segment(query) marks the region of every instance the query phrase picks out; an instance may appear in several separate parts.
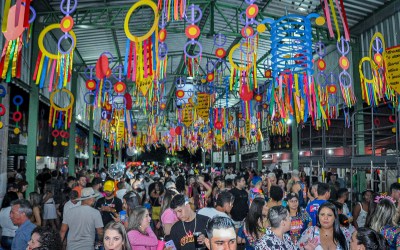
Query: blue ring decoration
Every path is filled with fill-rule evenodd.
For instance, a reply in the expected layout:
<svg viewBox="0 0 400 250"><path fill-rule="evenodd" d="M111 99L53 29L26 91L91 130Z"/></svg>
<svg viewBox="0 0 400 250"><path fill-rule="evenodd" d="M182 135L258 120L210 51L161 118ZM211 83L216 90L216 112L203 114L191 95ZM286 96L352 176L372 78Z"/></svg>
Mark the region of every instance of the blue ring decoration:
<svg viewBox="0 0 400 250"><path fill-rule="evenodd" d="M109 80L105 80L103 84L103 93L108 91L112 91L113 87L113 85L111 81Z"/></svg>
<svg viewBox="0 0 400 250"><path fill-rule="evenodd" d="M86 93L85 92L84 99L85 103L89 105L93 105L94 104L96 99L95 97L95 93L91 91L90 91ZM93 97L93 99L91 103L88 99L88 95L89 96L92 95Z"/></svg>
<svg viewBox="0 0 400 250"><path fill-rule="evenodd" d="M159 43L158 48L158 56L159 60L163 60L167 57L168 53L168 47L166 43Z"/></svg>
<svg viewBox="0 0 400 250"><path fill-rule="evenodd" d="M105 120L107 119L108 113L106 110L103 110L101 114L102 119Z"/></svg>
<svg viewBox="0 0 400 250"><path fill-rule="evenodd" d="M347 41L342 37L341 37L340 41L340 45L338 41L336 45L337 46L337 50L344 56L348 54L350 50L350 46L348 41Z"/></svg>
<svg viewBox="0 0 400 250"><path fill-rule="evenodd" d="M339 81L341 86L345 88L350 88L352 85L352 79L350 75L347 71L342 71L339 75ZM347 82L345 78L348 78L348 80Z"/></svg>
<svg viewBox="0 0 400 250"><path fill-rule="evenodd" d="M327 77L327 83L330 84L335 84L337 82L337 78L333 72L332 73L331 71Z"/></svg>
<svg viewBox="0 0 400 250"><path fill-rule="evenodd" d="M224 46L227 40L226 36L222 34L219 33L219 34L214 35L214 45L220 47ZM221 40L222 38L222 42Z"/></svg>
<svg viewBox="0 0 400 250"><path fill-rule="evenodd" d="M191 15L190 16L190 20L189 17L188 19L189 15L185 14L185 19L187 22L192 24L197 23L201 20L202 16L202 11L198 5L191 4L187 9L187 13L188 12L190 11ZM200 15L196 18L195 12L196 10L199 14Z"/></svg>
<svg viewBox="0 0 400 250"><path fill-rule="evenodd" d="M114 97L112 103L112 107L117 110L126 109L126 98L122 95L118 95ZM114 101L118 98L122 98L123 102L123 104L117 103Z"/></svg>
<svg viewBox="0 0 400 250"><path fill-rule="evenodd" d="M183 88L186 84L186 78L185 78L181 76L182 77L178 77L175 82L176 87L179 88Z"/></svg>
<svg viewBox="0 0 400 250"><path fill-rule="evenodd" d="M93 68L94 70L95 66L87 66L85 69L84 74L87 79L93 79ZM88 70L90 71L90 75L88 74Z"/></svg>
<svg viewBox="0 0 400 250"><path fill-rule="evenodd" d="M2 85L0 85L0 97L2 98L6 96L7 92L6 88Z"/></svg>
<svg viewBox="0 0 400 250"><path fill-rule="evenodd" d="M13 104L16 106L20 106L23 102L23 97L21 95L17 95L15 96L14 96L13 100Z"/></svg>
<svg viewBox="0 0 400 250"><path fill-rule="evenodd" d="M315 45L315 50L320 57L322 57L326 56L326 47L324 43L320 41L318 42L316 42Z"/></svg>
<svg viewBox="0 0 400 250"><path fill-rule="evenodd" d="M117 81L123 81L125 80L124 73L124 66L121 64L119 65L112 70L112 72L111 76L113 76L113 78ZM121 72L121 77L115 75L118 74ZM117 70L121 69L121 71L120 72ZM116 71L115 73L113 72Z"/></svg>
<svg viewBox="0 0 400 250"><path fill-rule="evenodd" d="M327 84L327 77L325 73L321 71L317 73L317 77L315 78L315 82L320 85L322 86L320 87L325 87ZM323 81L321 83L321 79L322 77Z"/></svg>
<svg viewBox="0 0 400 250"><path fill-rule="evenodd" d="M191 40L187 42L184 46L184 52L186 56L192 59L196 58L201 56L202 52L202 46L199 41L195 40ZM199 49L199 50L196 54L192 55L188 54L187 49L187 47L190 45L197 45Z"/></svg>

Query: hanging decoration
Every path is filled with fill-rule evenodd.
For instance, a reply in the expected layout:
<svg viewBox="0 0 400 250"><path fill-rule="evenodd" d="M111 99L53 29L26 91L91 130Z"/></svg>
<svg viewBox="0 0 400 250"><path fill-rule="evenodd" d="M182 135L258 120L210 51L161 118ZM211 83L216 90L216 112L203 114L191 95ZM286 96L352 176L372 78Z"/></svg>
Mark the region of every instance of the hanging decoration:
<svg viewBox="0 0 400 250"><path fill-rule="evenodd" d="M186 4L186 0L158 0L158 8L166 18L167 22L171 22L171 18L175 21L183 20L185 16Z"/></svg>
<svg viewBox="0 0 400 250"><path fill-rule="evenodd" d="M321 5L323 9L325 18L326 18L328 28L330 37L333 38L335 37L334 32L331 21L331 16L332 18L335 26L337 42L340 42L342 36L340 32L339 24L333 0L320 0L321 1ZM346 41L350 41L350 37L349 26L347 21L347 17L343 2L343 0L335 0L336 6L336 8L339 13L340 18L344 29L344 38ZM325 24L325 19L321 18L317 20L317 24L321 26ZM331 11L332 15L329 15Z"/></svg>
<svg viewBox="0 0 400 250"><path fill-rule="evenodd" d="M15 95L13 99L13 105L16 106L16 111L13 113L12 118L12 119L15 123L15 127L13 132L17 135L20 134L21 130L20 129L19 122L21 121L22 117L22 113L19 111L20 107L23 103L23 97L20 95Z"/></svg>
<svg viewBox="0 0 400 250"><path fill-rule="evenodd" d="M193 4L188 7L187 11L190 14L186 14L185 19L190 25L186 26L185 33L188 39L191 39L184 46L183 51L185 55L184 59L187 66L188 76L195 76L199 66L201 60L202 54L202 46L198 40L196 40L200 35L200 28L196 23L200 22L202 16L202 12L199 6ZM194 52L194 46L198 46L198 53ZM188 50L191 47L193 51Z"/></svg>
<svg viewBox="0 0 400 250"><path fill-rule="evenodd" d="M6 88L2 85L0 85L0 129L4 128L3 127L3 122L1 121L3 116L6 114L6 108L2 102L2 98L4 98L6 96L7 92Z"/></svg>
<svg viewBox="0 0 400 250"><path fill-rule="evenodd" d="M87 91L84 95L84 101L86 104L86 116L89 120L93 119L93 115L91 116L90 114L93 114L95 106L94 104L96 100L95 95L96 95L96 91L97 83L95 78L94 77L94 72L93 72L95 68L94 66L88 66L85 70L86 83L85 83Z"/></svg>
<svg viewBox="0 0 400 250"><path fill-rule="evenodd" d="M54 138L53 142L53 146L57 146L57 138L61 136L61 146L68 146L69 130L73 112L74 97L72 93L66 88L57 89L51 93L49 100L50 102L50 111L48 123L49 127L53 128L52 135ZM61 107L55 104L55 98L56 94L62 95L60 94L65 93L68 97L70 103L64 107Z"/></svg>
<svg viewBox="0 0 400 250"><path fill-rule="evenodd" d="M59 24L52 24L44 28L41 32L38 39L39 52L33 77L33 79L40 88L43 88L48 74L50 75L49 82L49 92L51 92L55 89L60 89L65 88L70 81L73 65L73 53L76 46L76 36L72 29L75 21L72 19L71 15L77 8L78 1L74 0L73 6L71 6L71 0L62 0L60 4L60 10L65 16ZM44 47L44 38L47 33L55 29L60 29L64 34L58 41L57 45L58 47L58 53L56 54L51 53ZM70 40L71 45L66 51L62 45L66 40ZM63 8L66 3L66 9ZM56 84L56 87L52 86Z"/></svg>
<svg viewBox="0 0 400 250"><path fill-rule="evenodd" d="M156 77L159 81L166 78L168 57L168 47L166 43L165 43L167 36L165 14L163 10L162 15L160 21L161 22L159 25L160 29L158 33L158 42L159 40L158 49L158 58L156 70Z"/></svg>
<svg viewBox="0 0 400 250"><path fill-rule="evenodd" d="M6 0L2 17L2 32L5 38L5 43L2 52L0 62L0 79L4 79L6 82L10 82L13 77L19 78L21 77L22 55L22 49L29 43L31 30L30 24L36 19L36 13L34 9L31 5L31 0L20 0L16 1L15 5L11 6L11 0ZM30 13L32 13L32 17L30 17Z"/></svg>
<svg viewBox="0 0 400 250"><path fill-rule="evenodd" d="M326 48L324 44L320 41L315 44L315 50L318 56L318 60L316 61L316 65L318 70L315 81L319 96L318 96L320 104L322 108L321 112L323 112L326 114L328 125L330 125L330 119L335 116L337 111L336 107L337 103L331 103L334 105L330 106L329 97L332 97L332 101L335 94L328 89L332 88L336 88L335 82L328 85L328 77L325 72L327 66L324 58L326 55Z"/></svg>
<svg viewBox="0 0 400 250"><path fill-rule="evenodd" d="M348 41L347 41L342 37L337 43L337 49L342 56L339 59L339 65L342 70L340 74L339 75L339 81L345 105L346 104L350 109L356 102L356 98L353 91L352 83L352 79L350 75L347 70L349 69L350 65L349 59L345 56L350 52L350 46Z"/></svg>

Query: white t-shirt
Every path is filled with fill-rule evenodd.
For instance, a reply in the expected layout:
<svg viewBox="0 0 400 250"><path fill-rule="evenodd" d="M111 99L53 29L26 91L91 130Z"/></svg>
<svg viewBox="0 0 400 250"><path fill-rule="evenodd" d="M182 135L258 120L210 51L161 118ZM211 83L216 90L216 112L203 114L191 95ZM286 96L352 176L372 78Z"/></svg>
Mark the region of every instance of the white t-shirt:
<svg viewBox="0 0 400 250"><path fill-rule="evenodd" d="M214 208L210 207L206 207L201 209L196 213L211 218L212 218L216 216L226 217L230 218L226 213L222 212L219 211Z"/></svg>
<svg viewBox="0 0 400 250"><path fill-rule="evenodd" d="M70 211L70 209L73 209L71 208L79 206L81 205L81 201L79 201L75 204L70 201L72 200L67 201L64 205L63 214L63 218L65 218L66 213Z"/></svg>
<svg viewBox="0 0 400 250"><path fill-rule="evenodd" d="M237 176L234 174L228 174L225 176L225 180L230 179L235 180L233 179Z"/></svg>

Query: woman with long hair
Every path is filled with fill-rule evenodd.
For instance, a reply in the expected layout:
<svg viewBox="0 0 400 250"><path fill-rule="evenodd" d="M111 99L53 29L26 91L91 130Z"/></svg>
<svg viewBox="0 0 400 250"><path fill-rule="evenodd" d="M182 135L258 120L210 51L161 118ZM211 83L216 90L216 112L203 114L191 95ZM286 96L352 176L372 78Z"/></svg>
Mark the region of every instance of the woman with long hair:
<svg viewBox="0 0 400 250"><path fill-rule="evenodd" d="M365 226L367 216L369 209L370 203L372 199L373 191L369 190L367 190L362 193L362 200L355 205L353 211L353 224L356 228Z"/></svg>
<svg viewBox="0 0 400 250"><path fill-rule="evenodd" d="M147 208L141 206L135 208L132 212L131 216L129 217L128 230L128 237L132 250L141 250L145 249L152 250L156 250L158 243L157 237L151 229L150 224L151 219Z"/></svg>
<svg viewBox="0 0 400 250"><path fill-rule="evenodd" d="M113 221L109 223L108 223L104 229L104 236L103 241L104 249L107 250L131 250L131 246L130 246L125 228L122 224L114 221Z"/></svg>
<svg viewBox="0 0 400 250"><path fill-rule="evenodd" d="M174 223L178 221L179 220L174 212L174 210L170 208L170 204L173 197L178 193L173 190L167 190L164 195L161 206L161 219L162 225L164 232L164 238L167 239L170 234L171 229Z"/></svg>
<svg viewBox="0 0 400 250"><path fill-rule="evenodd" d="M31 219L32 223L33 223L38 226L41 226L42 222L41 214L42 208L41 210L42 202L42 197L39 193L35 192L31 192L29 195L29 201L32 207L32 211L33 215Z"/></svg>
<svg viewBox="0 0 400 250"><path fill-rule="evenodd" d="M371 219L370 228L381 234L385 238L389 245L390 249L396 249L396 246L399 250L400 240L399 234L400 228L395 221L396 209L394 202L390 198L386 197L381 197L383 198L378 197L376 201L379 201L374 214Z"/></svg>
<svg viewBox="0 0 400 250"><path fill-rule="evenodd" d="M62 248L62 244L59 232L49 227L36 227L32 232L31 238L28 244L27 250L61 250Z"/></svg>
<svg viewBox="0 0 400 250"><path fill-rule="evenodd" d="M349 249L348 243L350 242L351 234L345 229L341 229L337 210L334 204L327 202L320 206L317 217L317 225L308 227L306 231L304 231L297 244L301 250L306 247L307 243L313 240L317 240L318 244L317 249L328 249L345 250Z"/></svg>
<svg viewBox="0 0 400 250"><path fill-rule="evenodd" d="M291 193L287 194L287 207L289 211L289 214L291 218L291 225L289 233L294 244L297 244L297 242L301 235L308 227L312 225L312 220L308 213L304 210L300 208L298 195L295 193Z"/></svg>
<svg viewBox="0 0 400 250"><path fill-rule="evenodd" d="M386 244L385 240L382 235L381 235L372 229L364 227L362 227L353 233L351 240L350 246L350 250L358 250L362 249L369 250L381 250L386 249Z"/></svg>
<svg viewBox="0 0 400 250"><path fill-rule="evenodd" d="M24 199L25 191L26 191L28 186L28 182L24 180L21 180L17 183L18 187L18 192L17 192L19 199Z"/></svg>
<svg viewBox="0 0 400 250"><path fill-rule="evenodd" d="M269 226L267 217L268 213L268 209L266 201L262 197L258 197L253 200L250 206L249 211L244 221L244 225L239 228L237 242L241 244L245 243L246 247L246 250L253 250L256 242L265 234L265 229Z"/></svg>
<svg viewBox="0 0 400 250"><path fill-rule="evenodd" d="M119 218L115 218L114 216L114 221L117 222L121 222L126 227L124 228L128 228L128 223L129 217L132 213L133 209L139 206L140 206L140 199L141 199L139 195L136 191L129 191L124 195L122 200L123 204L122 205L123 211L120 212L120 216ZM126 216L125 217L121 216L121 213L125 213Z"/></svg>

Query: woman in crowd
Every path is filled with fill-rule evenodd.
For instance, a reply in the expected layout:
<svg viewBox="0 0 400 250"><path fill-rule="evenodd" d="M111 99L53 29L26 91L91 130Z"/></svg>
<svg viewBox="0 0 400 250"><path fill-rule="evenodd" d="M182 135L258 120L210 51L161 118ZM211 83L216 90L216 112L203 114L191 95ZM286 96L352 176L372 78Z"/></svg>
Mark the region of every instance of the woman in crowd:
<svg viewBox="0 0 400 250"><path fill-rule="evenodd" d="M151 219L149 215L148 209L140 206L135 208L132 212L131 216L129 217L128 232L128 237L132 250L155 250L158 244L158 240L156 236L150 227L150 223Z"/></svg>
<svg viewBox="0 0 400 250"><path fill-rule="evenodd" d="M103 241L104 249L107 250L131 250L131 246L130 246L125 228L121 223L115 222L109 222L104 229L104 236Z"/></svg>
<svg viewBox="0 0 400 250"><path fill-rule="evenodd" d="M351 236L349 232L345 229L341 229L337 211L335 205L329 202L327 202L320 206L318 211L317 222L317 226L312 226L308 228L302 235L299 240L297 244L301 250L305 248L307 243L314 239L317 240L319 249L328 249L345 250L349 249L348 244L350 241Z"/></svg>
<svg viewBox="0 0 400 250"><path fill-rule="evenodd" d="M26 191L28 186L28 182L24 180L21 180L17 183L18 187L18 192L17 192L19 199L24 199L24 195Z"/></svg>
<svg viewBox="0 0 400 250"><path fill-rule="evenodd" d="M205 176L201 175L197 177L197 181L193 184L192 188L193 192L193 199L195 211L202 208L207 207L208 204L211 203L212 188L205 180Z"/></svg>
<svg viewBox="0 0 400 250"><path fill-rule="evenodd" d="M18 196L16 192L7 192L3 198L3 199L0 212L0 227L2 228L1 247L5 250L10 250L15 233L18 228L19 227L15 226L11 220L10 216L11 206L11 202L18 199Z"/></svg>
<svg viewBox="0 0 400 250"><path fill-rule="evenodd" d="M274 206L269 209L268 215L268 219L270 223L271 227L267 229L264 235L255 245L255 249L261 249L259 250L270 249L276 249L295 250L297 249L295 245L290 238L289 234L285 234L290 230L291 225L291 221L290 216L288 211L285 207L281 206Z"/></svg>
<svg viewBox="0 0 400 250"><path fill-rule="evenodd" d="M386 243L384 239L380 234L373 230L369 228L362 227L353 233L351 240L350 246L350 250L381 250L386 249Z"/></svg>
<svg viewBox="0 0 400 250"><path fill-rule="evenodd" d="M175 185L176 189L179 193L184 195L186 194L187 186L185 184L185 180L184 176L180 175L176 178L176 180Z"/></svg>
<svg viewBox="0 0 400 250"><path fill-rule="evenodd" d="M360 227L364 227L369 209L370 204L373 192L371 190L367 190L362 193L362 201L357 203L354 207L353 212L353 224L356 228Z"/></svg>
<svg viewBox="0 0 400 250"><path fill-rule="evenodd" d="M400 249L400 236L399 234L400 228L394 220L395 219L396 209L394 203L391 199L384 197L378 197L377 201L379 200L376 210L374 214L371 219L370 228L381 234L385 238L389 245L390 249Z"/></svg>
<svg viewBox="0 0 400 250"><path fill-rule="evenodd" d="M31 238L28 244L27 250L61 250L62 248L62 244L61 239L59 233L51 228L47 227L36 227L32 232Z"/></svg>
<svg viewBox="0 0 400 250"><path fill-rule="evenodd" d="M43 226L47 226L49 223L55 231L57 228L56 224L57 214L56 210L55 201L53 197L54 195L52 188L52 186L49 182L45 184L45 190L43 198Z"/></svg>
<svg viewBox="0 0 400 250"><path fill-rule="evenodd" d="M153 182L155 183L151 183L148 190L149 190L149 199L151 206L151 215L154 225L156 225L156 229L157 236L161 234L160 230L162 230L160 224L159 224L161 212L161 199L163 195L164 191L164 185L159 182Z"/></svg>
<svg viewBox="0 0 400 250"><path fill-rule="evenodd" d="M31 192L29 195L29 200L32 207L32 211L33 215L31 219L32 223L33 223L38 226L41 226L42 222L41 215L41 210L42 198L40 194L36 192Z"/></svg>
<svg viewBox="0 0 400 250"><path fill-rule="evenodd" d="M140 206L140 196L135 192L137 191L129 191L124 195L122 200L123 204L123 212L124 210L126 212L126 216L125 220L121 221L121 218L115 218L113 219L117 222L120 222L124 224L125 228L128 228L128 224L129 218L132 213L133 209L139 206Z"/></svg>
<svg viewBox="0 0 400 250"><path fill-rule="evenodd" d="M178 219L176 215L173 210L173 209L170 208L170 204L172 199L177 193L173 190L167 190L164 195L164 197L161 206L161 220L164 232L164 238L167 239L170 234L171 229L174 223L178 221Z"/></svg>
<svg viewBox="0 0 400 250"><path fill-rule="evenodd" d="M312 225L312 220L308 213L300 208L299 203L298 195L295 193L289 193L287 196L287 201L289 212L291 219L291 225L289 233L294 244L297 244L297 242L301 235L308 227Z"/></svg>
<svg viewBox="0 0 400 250"><path fill-rule="evenodd" d="M267 219L268 212L268 208L265 199L258 197L253 200L250 206L249 211L244 221L244 225L239 228L237 242L241 244L245 243L246 250L250 250L254 249L255 243L263 236L268 225L268 217Z"/></svg>

